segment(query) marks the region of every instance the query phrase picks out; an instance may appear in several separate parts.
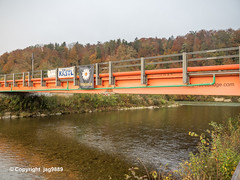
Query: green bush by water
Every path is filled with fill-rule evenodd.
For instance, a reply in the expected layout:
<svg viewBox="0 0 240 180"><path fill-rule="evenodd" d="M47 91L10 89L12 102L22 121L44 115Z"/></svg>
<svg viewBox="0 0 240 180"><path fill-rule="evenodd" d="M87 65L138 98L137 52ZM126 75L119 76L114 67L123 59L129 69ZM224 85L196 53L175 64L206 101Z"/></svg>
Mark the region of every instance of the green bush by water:
<svg viewBox="0 0 240 180"><path fill-rule="evenodd" d="M240 160L240 117L233 119L231 118L228 120L226 125L221 125L211 122L212 131L207 130L208 136L210 136L210 140L205 134L198 135L194 133L190 133L191 136L197 136L201 139L198 147L199 154L195 154L191 153L190 156L190 160L185 162L181 164L181 168L179 172L184 179L222 179L227 180L231 178Z"/></svg>
<svg viewBox="0 0 240 180"><path fill-rule="evenodd" d="M190 152L190 159L180 164L179 170L173 172L169 171L148 171L144 165L145 171L145 175L137 175L139 168L135 167L129 169L130 173L125 175L125 179L134 179L141 180L139 179L152 180L169 180L173 179L196 180L205 180L214 179L227 180L231 179L238 164L240 160L240 117L235 118L230 118L227 123L223 125L212 122L210 123L212 130L207 130L206 134L203 133L199 135L193 132L189 132L189 135L193 137L199 138L198 153L194 154Z"/></svg>
<svg viewBox="0 0 240 180"><path fill-rule="evenodd" d="M160 106L167 103L165 96L161 95L139 95L117 94L108 95L98 94L75 94L71 96L44 96L22 95L16 95L0 97L0 112L34 112L81 112L99 110L99 111L112 110L125 107L153 106Z"/></svg>

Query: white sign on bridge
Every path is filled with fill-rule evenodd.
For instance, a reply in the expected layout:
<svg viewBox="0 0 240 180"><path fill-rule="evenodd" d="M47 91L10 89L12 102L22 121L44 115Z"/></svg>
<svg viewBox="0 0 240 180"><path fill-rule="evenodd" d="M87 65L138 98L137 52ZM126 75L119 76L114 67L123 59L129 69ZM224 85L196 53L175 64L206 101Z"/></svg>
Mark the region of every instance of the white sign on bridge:
<svg viewBox="0 0 240 180"><path fill-rule="evenodd" d="M47 74L49 78L50 77L56 77L56 70L48 70Z"/></svg>
<svg viewBox="0 0 240 180"><path fill-rule="evenodd" d="M59 78L70 77L74 77L74 67L70 67L66 68L59 68L58 71L58 76Z"/></svg>

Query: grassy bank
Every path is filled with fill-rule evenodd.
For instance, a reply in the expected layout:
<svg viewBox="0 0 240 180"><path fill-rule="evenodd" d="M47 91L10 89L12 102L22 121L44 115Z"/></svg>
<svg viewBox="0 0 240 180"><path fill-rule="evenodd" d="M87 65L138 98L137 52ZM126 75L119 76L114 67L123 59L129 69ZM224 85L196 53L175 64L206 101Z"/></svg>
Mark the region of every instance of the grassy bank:
<svg viewBox="0 0 240 180"><path fill-rule="evenodd" d="M0 105L0 110L1 116L9 112L14 114L29 115L39 113L49 114L56 113L80 113L98 111L105 111L116 110L122 108L139 107L154 106L158 106L167 105L168 101L166 100L165 96L161 95L138 95L116 94L109 95L97 94L75 94L71 96L44 96L22 95L18 95L6 96L0 97L1 104Z"/></svg>

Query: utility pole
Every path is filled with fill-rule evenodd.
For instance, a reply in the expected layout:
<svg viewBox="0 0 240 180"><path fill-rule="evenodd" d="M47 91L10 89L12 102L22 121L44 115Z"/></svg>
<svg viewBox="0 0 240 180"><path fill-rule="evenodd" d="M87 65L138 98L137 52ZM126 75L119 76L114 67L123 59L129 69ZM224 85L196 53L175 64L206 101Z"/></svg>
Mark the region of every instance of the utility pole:
<svg viewBox="0 0 240 180"><path fill-rule="evenodd" d="M34 75L34 53L32 53L32 79Z"/></svg>

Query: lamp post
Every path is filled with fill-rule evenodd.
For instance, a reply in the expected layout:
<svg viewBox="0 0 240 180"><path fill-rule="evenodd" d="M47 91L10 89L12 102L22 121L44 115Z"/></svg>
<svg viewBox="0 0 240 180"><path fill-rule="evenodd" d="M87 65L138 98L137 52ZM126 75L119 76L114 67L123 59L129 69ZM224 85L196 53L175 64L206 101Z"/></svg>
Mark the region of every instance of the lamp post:
<svg viewBox="0 0 240 180"><path fill-rule="evenodd" d="M34 53L32 53L32 79L34 76Z"/></svg>

